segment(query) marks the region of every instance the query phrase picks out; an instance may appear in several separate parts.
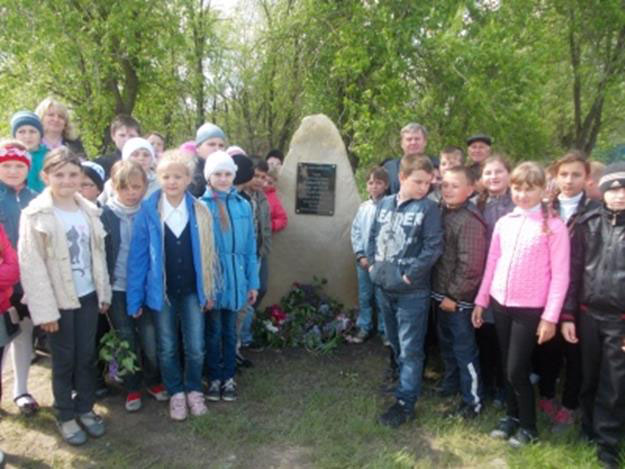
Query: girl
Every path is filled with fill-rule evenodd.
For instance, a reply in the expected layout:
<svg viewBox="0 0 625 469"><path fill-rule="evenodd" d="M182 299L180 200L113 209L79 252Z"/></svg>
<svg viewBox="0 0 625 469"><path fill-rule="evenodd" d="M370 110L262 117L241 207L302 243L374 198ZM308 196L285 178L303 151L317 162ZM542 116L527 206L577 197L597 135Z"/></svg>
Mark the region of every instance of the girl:
<svg viewBox="0 0 625 469"><path fill-rule="evenodd" d="M506 158L500 154L494 154L486 159L482 167L481 182L483 189L478 198L477 205L487 224L488 239L490 240L496 223L501 217L511 212L514 208L509 189L510 166ZM486 401L492 400L494 406L498 408L503 407L505 400L505 382L500 350L494 323L492 308L485 310L483 318L485 324L476 331L476 340L478 345L484 393L484 397Z"/></svg>
<svg viewBox="0 0 625 469"><path fill-rule="evenodd" d="M204 361L204 313L213 305L214 268L215 258L212 229L212 220L207 208L187 191L193 174L193 159L181 152L175 150L164 152L157 166L157 176L162 187L144 201L134 220L129 250L126 284L128 314L138 320L145 314L151 315L157 330L157 353L165 386L170 396L170 417L179 422L187 417L187 404L192 415L199 416L207 412L202 386L202 372ZM181 348L179 342L179 326L184 346L184 370L181 364Z"/></svg>
<svg viewBox="0 0 625 469"><path fill-rule="evenodd" d="M276 233L286 228L288 221L288 216L277 193L277 187L278 171L275 169L271 169L267 172L267 176L265 180L264 191L270 206L271 212L271 217L272 233Z"/></svg>
<svg viewBox="0 0 625 469"><path fill-rule="evenodd" d="M18 250L22 282L32 320L48 334L52 360L52 384L59 429L64 440L73 445L83 444L89 435L97 438L105 433L105 427L101 418L93 412L96 380L96 355L95 338L99 313L107 312L111 299L111 292L104 254L104 241L105 233L99 218L99 210L78 193L82 174L81 163L78 157L65 147L60 147L50 152L44 164L42 177L48 187L23 210L20 225L20 239Z"/></svg>
<svg viewBox="0 0 625 469"><path fill-rule="evenodd" d="M251 206L237 191L233 184L237 168L232 158L224 151L216 151L206 160L204 175L209 187L201 200L206 203L212 213L215 244L219 258L222 283L218 292L214 307L209 314L206 333L207 351L207 364L210 384L207 398L212 401L233 401L237 399L236 385L234 378L236 363L236 326L237 312L247 305L253 305L257 298L259 283L255 238Z"/></svg>
<svg viewBox="0 0 625 469"><path fill-rule="evenodd" d="M495 325L501 350L507 384L507 415L490 435L496 438L506 438L513 447L520 447L537 440L537 436L534 394L529 379L532 353L536 343L541 344L553 338L569 281L569 240L566 227L560 218L551 214L546 204L541 202L546 185L545 171L534 162L525 162L516 167L511 176L511 196L516 207L513 212L502 217L495 225L483 280L476 298L472 318L474 326L478 328L483 324L483 312L491 303L494 311Z"/></svg>
<svg viewBox="0 0 625 469"><path fill-rule="evenodd" d="M138 411L142 406L140 387L144 378L149 393L161 402L167 400L167 396L161 383L157 365L155 328L152 315L147 312L135 320L128 315L126 309L126 275L132 225L147 187L147 176L139 164L132 161L120 161L114 164L112 171L112 179L113 197L108 200L101 217L107 235L105 243L108 271L112 286L113 294L110 318L120 337L128 342L132 351L137 350L137 343L141 344L139 357L143 357L142 369L143 373L138 372L124 377L124 384L128 392L125 407L128 412Z"/></svg>
<svg viewBox="0 0 625 469"><path fill-rule="evenodd" d="M32 163L31 156L26 147L18 141L9 140L0 144L0 220L14 249L17 247L20 218L22 210L37 196L36 192L27 186L27 179ZM13 398L15 403L23 415L31 416L40 408L34 398L28 391L28 377L33 355L33 324L28 309L22 302L23 293L22 286L18 283L14 288L10 301L16 312L20 327L20 333L5 351L10 354L14 372Z"/></svg>
<svg viewBox="0 0 625 469"><path fill-rule="evenodd" d="M34 111L41 120L43 128L43 134L42 143L49 149L54 149L62 145L67 147L82 159L87 159L86 152L73 124L71 121L68 109L64 104L50 97L48 97L41 102Z"/></svg>
<svg viewBox="0 0 625 469"><path fill-rule="evenodd" d="M24 144L31 156L31 163L28 175L27 182L28 187L37 192L41 192L45 187L41 179L40 174L48 148L42 143L43 133L43 128L39 117L35 114L29 111L24 110L15 113L11 119L11 126L12 136Z"/></svg>

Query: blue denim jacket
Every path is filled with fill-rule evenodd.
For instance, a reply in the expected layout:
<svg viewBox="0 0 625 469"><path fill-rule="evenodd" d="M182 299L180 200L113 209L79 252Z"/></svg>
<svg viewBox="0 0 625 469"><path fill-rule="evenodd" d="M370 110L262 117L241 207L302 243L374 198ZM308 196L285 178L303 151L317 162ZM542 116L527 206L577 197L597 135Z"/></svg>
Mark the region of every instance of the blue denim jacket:
<svg viewBox="0 0 625 469"><path fill-rule="evenodd" d="M134 220L128 260L127 281L127 310L129 315L133 315L144 306L156 311L162 311L165 299L165 284L163 238L163 228L159 208L162 191L159 189L143 202L141 207ZM188 191L185 196L191 230L191 239L193 254L193 262L196 274L197 295L200 305L204 305L207 300L204 293L200 245L197 222L194 206L195 199Z"/></svg>

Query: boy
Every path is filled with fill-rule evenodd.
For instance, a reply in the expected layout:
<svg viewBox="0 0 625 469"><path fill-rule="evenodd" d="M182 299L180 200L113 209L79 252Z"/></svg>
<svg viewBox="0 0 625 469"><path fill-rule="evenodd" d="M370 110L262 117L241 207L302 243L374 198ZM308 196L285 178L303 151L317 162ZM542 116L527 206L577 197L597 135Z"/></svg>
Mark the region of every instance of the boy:
<svg viewBox="0 0 625 469"><path fill-rule="evenodd" d="M284 154L278 149L273 149L268 152L265 159L270 169L276 169L279 171L282 167L284 158Z"/></svg>
<svg viewBox="0 0 625 469"><path fill-rule="evenodd" d="M103 168L96 163L89 161L84 161L82 165L83 174L80 186L80 191L81 195L91 202L99 206L99 204L97 200L102 192L104 187L105 173Z"/></svg>
<svg viewBox="0 0 625 469"><path fill-rule="evenodd" d="M590 199L601 201L602 197L601 193L598 187L599 180L601 177L606 167L604 164L598 161L590 161L590 175L586 182L586 186L585 188L586 194Z"/></svg>
<svg viewBox="0 0 625 469"><path fill-rule="evenodd" d="M396 427L415 418L414 405L420 393L424 355L424 338L427 327L430 298L430 280L431 268L442 252L443 235L440 212L435 203L426 197L432 180L433 166L427 157L406 156L400 160L399 176L400 188L398 193L386 197L380 201L370 233L367 254L372 282L380 287L380 307L383 312L386 335L400 368L399 381L395 394L396 402L380 418L381 424Z"/></svg>
<svg viewBox="0 0 625 469"><path fill-rule="evenodd" d="M94 161L104 168L106 181L110 176L110 172L113 164L120 160L122 156L122 151L127 139L140 136L141 130L139 122L129 115L119 114L113 120L110 126L110 136L116 148L112 154L101 156Z"/></svg>
<svg viewBox="0 0 625 469"><path fill-rule="evenodd" d="M447 169L442 182L444 242L443 254L433 269L432 284L432 298L436 302L438 322L438 339L445 370L442 382L442 393L450 396L461 390L462 403L457 413L464 418L473 418L479 415L482 409L479 385L480 381L479 360L474 330L471 320L471 314L474 307L473 301L480 284L487 252L487 226L481 215L469 198L474 191L475 181L473 172L468 168L462 166Z"/></svg>
<svg viewBox="0 0 625 469"><path fill-rule="evenodd" d="M454 146L446 146L439 154L440 159L438 171L439 170L441 181L448 169L464 165L463 164L464 158L464 154L461 148ZM441 195L440 185L434 181L432 189L428 196L429 198L438 203L440 203L442 198Z"/></svg>
<svg viewBox="0 0 625 469"><path fill-rule="evenodd" d="M11 121L12 136L26 146L26 150L31 154L31 164L27 179L27 186L37 192L40 192L46 187L40 177L40 174L48 148L42 143L43 133L43 127L39 118L35 113L24 110L16 113L12 116Z"/></svg>
<svg viewBox="0 0 625 469"><path fill-rule="evenodd" d="M206 183L203 172L206 158L216 151L225 149L227 139L223 130L213 123L207 122L197 129L195 142L196 146L196 163L194 175L189 190L194 197L201 197L206 190Z"/></svg>
<svg viewBox="0 0 625 469"><path fill-rule="evenodd" d="M389 180L387 171L382 167L376 167L369 171L367 182L367 192L370 198L361 204L353 221L351 231L351 242L356 261L356 266L358 281L359 312L356 324L358 329L356 333L350 340L355 343L361 343L368 339L373 331L373 313L371 303L374 298L378 315L378 330L381 336L384 337L384 323L380 311L377 292L369 276L369 264L366 256L370 230L375 216L378 203L384 196L388 187Z"/></svg>
<svg viewBox="0 0 625 469"><path fill-rule="evenodd" d="M599 182L599 189L603 195L603 205L583 214L576 222L571 247L571 282L564 307L562 333L569 343L580 343L582 359L582 386L580 396L582 415L581 437L597 444L598 457L606 468L619 468L619 445L622 440L625 425L625 321L622 314L625 309L625 291L622 286L625 275L625 246L622 242L625 232L625 162L618 162L608 166Z"/></svg>

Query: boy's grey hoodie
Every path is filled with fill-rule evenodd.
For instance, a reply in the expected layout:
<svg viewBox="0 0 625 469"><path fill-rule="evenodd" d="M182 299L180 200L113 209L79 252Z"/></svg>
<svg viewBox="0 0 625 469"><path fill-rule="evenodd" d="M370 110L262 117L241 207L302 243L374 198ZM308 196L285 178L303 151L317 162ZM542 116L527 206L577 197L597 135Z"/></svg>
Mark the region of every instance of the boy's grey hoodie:
<svg viewBox="0 0 625 469"><path fill-rule="evenodd" d="M443 230L440 210L436 203L426 197L408 200L398 205L396 194L384 198L379 202L373 223L370 231L367 256L372 269L370 274L372 281L391 294L412 293L420 291L430 292L431 269L443 251ZM412 283L406 284L402 278L405 274Z"/></svg>

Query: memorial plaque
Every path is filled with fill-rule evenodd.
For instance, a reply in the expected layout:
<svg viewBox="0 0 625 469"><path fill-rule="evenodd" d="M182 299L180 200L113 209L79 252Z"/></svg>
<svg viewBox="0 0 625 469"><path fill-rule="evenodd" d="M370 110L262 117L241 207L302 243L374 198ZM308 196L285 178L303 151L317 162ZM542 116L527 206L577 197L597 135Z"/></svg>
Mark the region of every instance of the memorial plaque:
<svg viewBox="0 0 625 469"><path fill-rule="evenodd" d="M297 168L297 179L295 212L298 214L309 214L330 216L334 215L335 207L336 177L336 164L298 163Z"/></svg>

